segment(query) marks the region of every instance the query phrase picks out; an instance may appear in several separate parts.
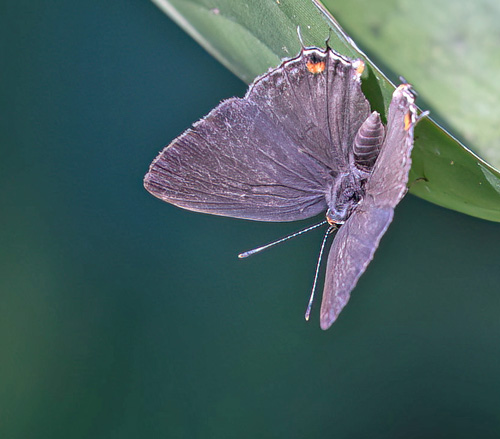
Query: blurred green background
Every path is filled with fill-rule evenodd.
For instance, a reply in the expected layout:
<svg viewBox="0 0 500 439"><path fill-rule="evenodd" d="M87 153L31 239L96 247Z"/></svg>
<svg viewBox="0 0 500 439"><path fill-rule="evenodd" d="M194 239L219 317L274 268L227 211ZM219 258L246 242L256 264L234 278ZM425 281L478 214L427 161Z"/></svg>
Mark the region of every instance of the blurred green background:
<svg viewBox="0 0 500 439"><path fill-rule="evenodd" d="M0 130L2 154L0 162L0 356L0 438L320 438L422 438L500 438L500 276L498 249L500 226L440 208L410 196L403 200L375 258L355 290L351 301L329 332L319 330L317 302L310 323L303 320L322 233L317 231L247 260L237 260L236 254L280 237L310 223L266 224L195 214L162 203L144 191L141 180L151 160L161 148L224 98L244 94L246 86L221 66L148 1L98 2L46 2L21 0L1 4Z"/></svg>

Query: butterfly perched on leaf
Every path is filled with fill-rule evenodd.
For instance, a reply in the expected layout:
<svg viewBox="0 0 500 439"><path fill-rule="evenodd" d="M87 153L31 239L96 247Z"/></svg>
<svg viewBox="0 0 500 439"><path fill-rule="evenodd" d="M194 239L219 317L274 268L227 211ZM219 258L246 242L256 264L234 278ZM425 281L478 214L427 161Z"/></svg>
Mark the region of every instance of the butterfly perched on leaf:
<svg viewBox="0 0 500 439"><path fill-rule="evenodd" d="M261 221L294 221L313 217L324 211L328 227L338 227L328 256L320 317L323 330L330 327L348 301L352 290L372 258L381 238L392 220L395 207L406 193L413 143L413 130L418 118L415 97L410 85L402 84L395 90L387 113L387 125L383 124L378 113L370 111L370 105L361 89L361 76L364 66L363 61L346 58L328 48L303 48L298 56L287 60L253 82L244 98L232 98L224 101L203 118L169 144L153 161L144 181L146 189L156 197L182 208L205 213Z"/></svg>

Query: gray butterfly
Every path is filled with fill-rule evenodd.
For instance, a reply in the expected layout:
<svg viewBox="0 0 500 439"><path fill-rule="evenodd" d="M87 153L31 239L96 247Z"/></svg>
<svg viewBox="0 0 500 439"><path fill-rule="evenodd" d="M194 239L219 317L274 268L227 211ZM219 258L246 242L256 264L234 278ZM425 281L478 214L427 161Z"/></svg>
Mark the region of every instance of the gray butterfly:
<svg viewBox="0 0 500 439"><path fill-rule="evenodd" d="M413 131L417 118L414 94L409 84L402 84L394 91L385 128L378 113L370 111L370 106L361 89L361 76L365 63L341 56L331 49L304 48L297 57L287 60L253 82L244 98L231 98L223 102L164 149L152 163L144 181L146 189L160 199L189 210L238 218L265 221L288 221L301 220L325 212L328 224L339 228L329 252L321 311L321 328L326 329L330 327L348 301L353 288L371 260L382 236L392 220L395 207L406 193L413 143Z"/></svg>

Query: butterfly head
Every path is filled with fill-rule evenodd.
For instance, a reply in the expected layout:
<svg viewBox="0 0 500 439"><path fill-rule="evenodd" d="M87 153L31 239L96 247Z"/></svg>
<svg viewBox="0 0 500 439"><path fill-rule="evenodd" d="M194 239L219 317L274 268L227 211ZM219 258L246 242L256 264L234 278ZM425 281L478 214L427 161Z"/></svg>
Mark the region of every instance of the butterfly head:
<svg viewBox="0 0 500 439"><path fill-rule="evenodd" d="M361 180L356 178L354 174L350 173L351 174L346 174L336 180L334 184L331 188L330 197L327 196L327 201L329 208L326 214L326 219L330 225L339 224L343 224L350 216L363 197L364 193Z"/></svg>

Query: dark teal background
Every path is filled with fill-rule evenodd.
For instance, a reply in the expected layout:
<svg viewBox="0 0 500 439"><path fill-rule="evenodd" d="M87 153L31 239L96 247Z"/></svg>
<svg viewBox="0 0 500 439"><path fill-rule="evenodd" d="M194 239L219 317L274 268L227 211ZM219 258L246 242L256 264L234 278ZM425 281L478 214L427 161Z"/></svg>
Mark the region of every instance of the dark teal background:
<svg viewBox="0 0 500 439"><path fill-rule="evenodd" d="M499 225L449 211L410 196L403 200L374 260L338 321L325 333L319 329L317 302L310 323L303 320L322 233L317 231L247 260L237 260L237 253L273 240L310 223L264 224L196 214L159 202L142 188L142 178L155 154L165 145L224 98L244 94L246 86L216 62L153 5L146 1L27 2L23 0L0 5L0 43L2 66L0 70L0 202L0 435L1 439L58 438L500 438L500 312Z"/></svg>

